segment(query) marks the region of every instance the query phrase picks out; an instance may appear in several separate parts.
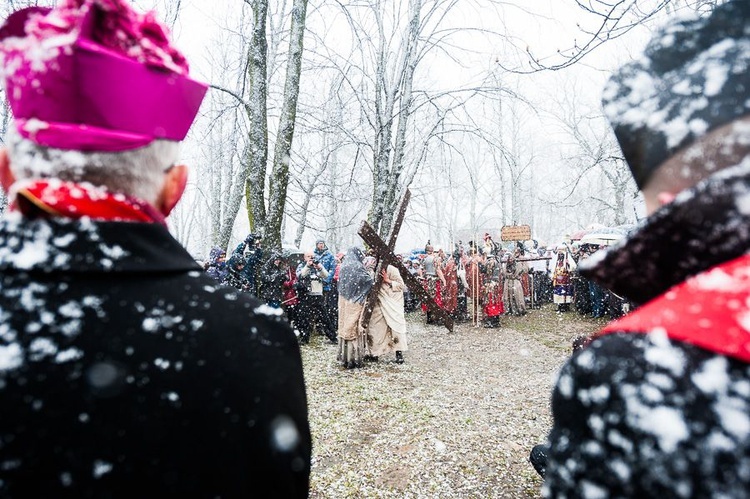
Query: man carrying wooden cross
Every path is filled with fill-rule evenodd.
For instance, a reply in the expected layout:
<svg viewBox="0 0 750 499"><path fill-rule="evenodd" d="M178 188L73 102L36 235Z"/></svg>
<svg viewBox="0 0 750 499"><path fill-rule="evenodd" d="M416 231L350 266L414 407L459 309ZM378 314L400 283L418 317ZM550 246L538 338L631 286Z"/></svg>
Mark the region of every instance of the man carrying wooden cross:
<svg viewBox="0 0 750 499"><path fill-rule="evenodd" d="M388 286L388 281L395 281L394 277L389 277L396 275L387 267L394 267L403 281L405 286L426 305L435 321L445 326L449 331L453 331L453 319L425 290L420 281L406 269L401 259L393 253L397 235L404 218L410 194L408 189L400 203L396 218L388 238L388 245L383 241L376 232L367 222L363 222L358 233L365 243L375 252L377 259L375 278L375 282L367 298L360 322L362 328L366 333L370 325L374 310L378 301L380 288L384 285ZM398 348L402 351L406 348Z"/></svg>

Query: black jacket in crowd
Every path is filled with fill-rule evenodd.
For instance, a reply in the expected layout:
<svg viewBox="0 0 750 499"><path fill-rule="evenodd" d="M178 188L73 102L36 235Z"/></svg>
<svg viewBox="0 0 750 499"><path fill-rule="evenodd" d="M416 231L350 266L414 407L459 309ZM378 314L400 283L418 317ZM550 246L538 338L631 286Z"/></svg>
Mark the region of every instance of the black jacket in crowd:
<svg viewBox="0 0 750 499"><path fill-rule="evenodd" d="M162 225L138 223L42 220L31 221L14 218L0 222L0 497L85 498L193 497L197 498L300 497L308 496L311 444L301 357L295 336L279 313L246 294L219 285L205 273Z"/></svg>
<svg viewBox="0 0 750 499"><path fill-rule="evenodd" d="M261 283L261 288L260 295L265 302L276 302L281 303L283 300L283 285L287 278L287 269L285 261L281 266L274 265L275 260L282 258L278 255L272 255L262 268L260 273Z"/></svg>

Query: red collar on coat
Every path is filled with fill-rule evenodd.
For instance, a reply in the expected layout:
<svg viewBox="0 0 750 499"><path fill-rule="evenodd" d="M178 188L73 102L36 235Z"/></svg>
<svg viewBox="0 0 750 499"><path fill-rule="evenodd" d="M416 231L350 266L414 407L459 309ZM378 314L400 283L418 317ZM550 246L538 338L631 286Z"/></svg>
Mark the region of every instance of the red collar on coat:
<svg viewBox="0 0 750 499"><path fill-rule="evenodd" d="M16 190L16 197L11 209L19 211L27 217L48 217L52 216L78 219L82 217L87 217L98 220L158 223L166 225L164 217L149 204L132 197L117 193L112 193L103 188L87 184L45 179L25 183Z"/></svg>
<svg viewBox="0 0 750 499"><path fill-rule="evenodd" d="M616 332L648 333L654 331L664 331L669 338L691 344L701 348L750 363L750 255L744 255L698 274L675 286L663 294L620 319L607 325L596 337Z"/></svg>

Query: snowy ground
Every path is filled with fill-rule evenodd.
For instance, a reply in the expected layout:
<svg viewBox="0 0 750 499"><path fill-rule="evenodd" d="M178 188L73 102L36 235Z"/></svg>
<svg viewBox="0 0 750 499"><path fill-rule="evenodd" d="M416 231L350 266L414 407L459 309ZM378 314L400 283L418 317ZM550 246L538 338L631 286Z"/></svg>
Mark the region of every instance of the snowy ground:
<svg viewBox="0 0 750 499"><path fill-rule="evenodd" d="M549 426L549 395L556 371L570 352L572 337L600 329L605 321L583 318L576 313L556 314L553 305L546 305L540 310L532 310L525 317L503 317L501 329L474 328L471 324L458 324L452 334L440 326L427 326L419 313L409 314L409 348L404 365L395 364L393 357L384 357L360 370L342 370L335 361L336 348L319 335L302 348L313 436L313 460L310 498L508 498L539 497L541 481L527 460L530 448L543 440Z"/></svg>

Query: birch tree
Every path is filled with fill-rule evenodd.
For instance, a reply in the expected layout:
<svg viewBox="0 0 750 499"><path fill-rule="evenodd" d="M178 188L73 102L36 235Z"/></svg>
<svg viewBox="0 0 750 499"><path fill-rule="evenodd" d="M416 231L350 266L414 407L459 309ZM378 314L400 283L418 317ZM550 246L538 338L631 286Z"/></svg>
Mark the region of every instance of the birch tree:
<svg viewBox="0 0 750 499"><path fill-rule="evenodd" d="M281 233L289 179L289 160L291 152L300 82L307 0L294 0L292 8L288 55L284 90L268 189L268 197L266 197L266 178L268 171L269 146L267 105L268 91L268 46L266 26L268 22L268 0L245 0L252 8L252 32L247 51L248 98L247 102L248 138L245 190L250 230L264 234L266 247L280 249L282 241Z"/></svg>
<svg viewBox="0 0 750 499"><path fill-rule="evenodd" d="M281 248L282 240L282 225L287 196L287 188L289 181L289 164L295 127L295 122L300 85L307 0L294 0L291 16L290 38L283 101L274 151L273 165L269 185L269 208L265 226L266 244L272 248Z"/></svg>

